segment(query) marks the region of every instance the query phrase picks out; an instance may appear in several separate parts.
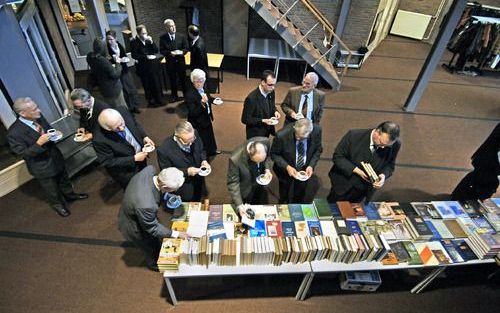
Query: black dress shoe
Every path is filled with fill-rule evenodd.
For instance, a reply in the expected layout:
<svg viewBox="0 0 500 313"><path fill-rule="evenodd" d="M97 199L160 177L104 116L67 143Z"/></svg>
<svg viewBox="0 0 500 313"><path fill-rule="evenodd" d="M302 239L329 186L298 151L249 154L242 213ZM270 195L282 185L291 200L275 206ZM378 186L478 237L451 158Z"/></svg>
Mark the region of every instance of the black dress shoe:
<svg viewBox="0 0 500 313"><path fill-rule="evenodd" d="M56 204L58 205L53 205L52 207L60 216L65 217L69 216L71 213L68 208L61 204Z"/></svg>
<svg viewBox="0 0 500 313"><path fill-rule="evenodd" d="M147 265L147 268L152 271L157 272L159 272L159 269L157 265Z"/></svg>
<svg viewBox="0 0 500 313"><path fill-rule="evenodd" d="M71 201L87 199L89 196L88 194L84 193L72 193L74 194L66 195L65 198L67 201Z"/></svg>

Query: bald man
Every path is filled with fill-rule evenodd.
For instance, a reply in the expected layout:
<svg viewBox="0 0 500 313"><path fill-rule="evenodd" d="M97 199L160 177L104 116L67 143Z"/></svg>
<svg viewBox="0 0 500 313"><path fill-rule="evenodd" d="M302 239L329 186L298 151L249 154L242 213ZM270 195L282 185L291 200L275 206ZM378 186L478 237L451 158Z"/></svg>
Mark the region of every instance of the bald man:
<svg viewBox="0 0 500 313"><path fill-rule="evenodd" d="M107 171L114 180L124 189L133 176L147 165L147 157L148 153L142 151L144 145L149 143L154 146L154 142L148 137L142 128L128 111L120 108L116 109L106 109L101 112L98 118L99 127L97 127L93 138L93 143L99 162Z"/></svg>
<svg viewBox="0 0 500 313"><path fill-rule="evenodd" d="M25 160L29 173L38 180L47 198L48 203L60 216L65 217L69 216L70 212L66 205L66 201L78 200L87 198L88 194L79 194L75 193L66 171L63 156L57 147L55 141L50 140L47 130L53 128L42 115L40 110L35 102L28 97L23 97L15 100L13 108L19 118L9 127L7 138L8 142L13 153L21 157Z"/></svg>
<svg viewBox="0 0 500 313"><path fill-rule="evenodd" d="M316 89L319 79L318 75L314 72L310 72L305 75L301 86L299 86L290 88L284 100L281 105L281 107L286 116L285 121L285 125L293 123L301 118L306 118L310 120L315 124L319 124L322 116L325 98L325 92Z"/></svg>

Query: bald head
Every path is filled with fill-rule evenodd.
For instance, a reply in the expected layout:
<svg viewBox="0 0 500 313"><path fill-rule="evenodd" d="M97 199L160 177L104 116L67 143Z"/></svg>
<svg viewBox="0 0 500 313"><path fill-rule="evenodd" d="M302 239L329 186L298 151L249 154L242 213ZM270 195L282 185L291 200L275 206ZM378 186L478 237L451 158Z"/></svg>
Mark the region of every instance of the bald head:
<svg viewBox="0 0 500 313"><path fill-rule="evenodd" d="M247 151L251 160L256 163L260 163L265 161L267 157L267 152L268 148L267 147L264 143L256 141L253 141L247 144Z"/></svg>
<svg viewBox="0 0 500 313"><path fill-rule="evenodd" d="M126 127L124 120L122 116L117 110L113 109L104 109L100 114L98 118L98 122L101 127L106 130L116 132L125 130L125 125Z"/></svg>

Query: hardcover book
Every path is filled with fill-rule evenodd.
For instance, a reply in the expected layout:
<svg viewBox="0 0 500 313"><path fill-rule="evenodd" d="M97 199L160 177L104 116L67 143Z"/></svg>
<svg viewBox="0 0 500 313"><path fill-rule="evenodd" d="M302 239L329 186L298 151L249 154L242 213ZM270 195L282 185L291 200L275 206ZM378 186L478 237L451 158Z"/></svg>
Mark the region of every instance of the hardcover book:
<svg viewBox="0 0 500 313"><path fill-rule="evenodd" d="M423 264L423 263L417 250L414 245L411 241L404 241L403 243L404 247L408 253L410 260L409 258L408 264L411 265L419 265Z"/></svg>
<svg viewBox="0 0 500 313"><path fill-rule="evenodd" d="M332 217L342 217L339 207L338 207L337 203L333 202L335 203L329 203L329 205Z"/></svg>
<svg viewBox="0 0 500 313"><path fill-rule="evenodd" d="M278 215L281 221L291 221L291 218L289 210L287 204L279 204L278 207Z"/></svg>
<svg viewBox="0 0 500 313"><path fill-rule="evenodd" d="M295 237L296 235L294 222L288 221L283 221L282 223L282 227L283 233L285 237Z"/></svg>
<svg viewBox="0 0 500 313"><path fill-rule="evenodd" d="M457 239L451 241L462 258L466 261L475 260L479 258L476 255L469 246L464 239Z"/></svg>
<svg viewBox="0 0 500 313"><path fill-rule="evenodd" d="M315 206L318 217L321 220L331 220L332 218L332 214L329 203L328 202L325 198L315 198L313 202L314 206Z"/></svg>
<svg viewBox="0 0 500 313"><path fill-rule="evenodd" d="M302 208L300 204L288 204L288 207L290 215L292 221L304 221L304 216L302 210Z"/></svg>
<svg viewBox="0 0 500 313"><path fill-rule="evenodd" d="M432 201L432 203L436 208L439 214L442 219L452 219L456 218L456 217L452 209L447 205L446 201Z"/></svg>
<svg viewBox="0 0 500 313"><path fill-rule="evenodd" d="M267 237L283 237L283 232L281 222L277 220L276 221L268 220L266 222Z"/></svg>
<svg viewBox="0 0 500 313"><path fill-rule="evenodd" d="M435 218L440 218L440 216L437 210L433 205L431 202L411 202L411 205L417 214L426 219Z"/></svg>
<svg viewBox="0 0 500 313"><path fill-rule="evenodd" d="M356 220L346 220L346 224L349 229L350 233L353 234L362 234L361 228Z"/></svg>
<svg viewBox="0 0 500 313"><path fill-rule="evenodd" d="M252 237L262 237L266 236L266 221L264 220L255 220L255 227L249 229L249 236Z"/></svg>
<svg viewBox="0 0 500 313"><path fill-rule="evenodd" d="M307 221L309 230L310 236L318 236L322 235L322 233L320 221Z"/></svg>
<svg viewBox="0 0 500 313"><path fill-rule="evenodd" d="M346 220L341 218L334 218L334 224L336 231L338 235L349 235L351 234L349 228L347 227Z"/></svg>
<svg viewBox="0 0 500 313"><path fill-rule="evenodd" d="M468 215L462 207L458 201L445 201L446 205L451 209L456 217L468 217Z"/></svg>
<svg viewBox="0 0 500 313"><path fill-rule="evenodd" d="M445 239L441 241L442 246L445 248L451 258L454 264L455 263L460 263L465 261L457 250L455 246L452 241L453 240Z"/></svg>
<svg viewBox="0 0 500 313"><path fill-rule="evenodd" d="M443 222L448 229L452 234L454 238L464 238L468 237L466 233L462 228L457 221L458 220L444 220Z"/></svg>
<svg viewBox="0 0 500 313"><path fill-rule="evenodd" d="M372 202L369 202L364 205L364 211L368 220L380 220L381 218L378 212L378 206L376 203Z"/></svg>
<svg viewBox="0 0 500 313"><path fill-rule="evenodd" d="M468 214L468 217L473 217L477 216L481 214L481 205L479 201L477 200L468 200L464 201L461 201L460 203L465 212Z"/></svg>
<svg viewBox="0 0 500 313"><path fill-rule="evenodd" d="M318 220L318 218L316 215L316 213L313 204L301 204L303 216L306 221L314 220Z"/></svg>
<svg viewBox="0 0 500 313"><path fill-rule="evenodd" d="M391 251L394 252L399 263L404 263L409 261L410 259L410 257L403 244L403 242L399 241L398 242L390 243Z"/></svg>
<svg viewBox="0 0 500 313"><path fill-rule="evenodd" d="M297 238L301 238L309 236L309 231L307 223L307 221L296 221L295 224L295 229Z"/></svg>
<svg viewBox="0 0 500 313"><path fill-rule="evenodd" d="M208 223L220 222L221 224L223 221L223 206L221 205L210 205L209 208L209 214Z"/></svg>

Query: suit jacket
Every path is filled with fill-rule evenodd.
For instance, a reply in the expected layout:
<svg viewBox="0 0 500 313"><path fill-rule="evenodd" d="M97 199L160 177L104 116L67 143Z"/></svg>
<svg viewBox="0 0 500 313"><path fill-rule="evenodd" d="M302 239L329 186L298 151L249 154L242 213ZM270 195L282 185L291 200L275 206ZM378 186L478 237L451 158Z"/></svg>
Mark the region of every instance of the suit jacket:
<svg viewBox="0 0 500 313"><path fill-rule="evenodd" d="M197 41L196 41L193 46L191 43L190 48L191 53L190 66L191 70L198 68L199 69L203 70L207 75L208 77L208 60L206 48L204 41L202 37L199 37Z"/></svg>
<svg viewBox="0 0 500 313"><path fill-rule="evenodd" d="M159 68L158 59L149 60L146 55L154 55L159 52L158 48L154 42L150 42L146 41L144 45L139 38L135 37L130 43L131 51L131 55L137 62L136 67L136 71L139 76L146 75L150 75L156 72L159 73Z"/></svg>
<svg viewBox="0 0 500 313"><path fill-rule="evenodd" d="M175 33L175 39L173 42L170 38L170 34L168 32L160 37L160 53L165 56L166 66L168 70L174 69L179 66L181 67L185 67L185 58L184 56L189 49L188 43L186 37L179 33ZM171 56L171 52L175 50L182 50L184 54L180 55Z"/></svg>
<svg viewBox="0 0 500 313"><path fill-rule="evenodd" d="M268 99L264 98L260 91L259 87L258 87L250 93L246 98L244 102L244 106L241 119L241 122L246 125L246 133L247 139L258 136L267 137L270 135L275 135L275 127L262 123L262 119L267 119L274 116L274 114L277 110L275 103L275 95L274 91L268 95Z"/></svg>
<svg viewBox="0 0 500 313"><path fill-rule="evenodd" d="M49 141L41 147L36 142L41 135L18 119L8 128L7 140L11 150L16 155L22 157L25 161L29 172L36 178L46 178L55 176L62 172L65 168L64 159L62 154L54 142ZM37 121L45 131L52 128L42 115Z"/></svg>
<svg viewBox="0 0 500 313"><path fill-rule="evenodd" d="M188 167L195 167L199 168L201 166L201 162L207 159L203 144L196 129L194 134L197 138L191 146L191 150L194 160L192 160L183 152L174 139L173 135L169 137L158 147L157 152L158 160L160 169L164 169L170 167L175 167L184 172L185 182L181 188L176 193L185 201L191 201L194 195L201 195L204 190L204 178L198 175L194 176L188 176ZM196 190L196 188L201 188L200 190Z"/></svg>
<svg viewBox="0 0 500 313"><path fill-rule="evenodd" d="M80 112L80 127L84 128L89 132L93 133L98 125L99 127L98 121L98 117L101 112L105 109L110 108L106 103L102 102L99 100L94 98L94 104L92 108L92 113L89 119L89 109L83 108L79 110Z"/></svg>
<svg viewBox="0 0 500 313"><path fill-rule="evenodd" d="M285 124L292 123L297 121L291 117L291 112L300 113L298 110L300 105L301 95L302 86L299 86L290 88L284 100L281 105L281 107L286 117ZM313 89L313 102L312 119L313 123L319 124L322 116L325 98L325 93L322 91L317 89Z"/></svg>
<svg viewBox="0 0 500 313"><path fill-rule="evenodd" d="M117 42L119 49L119 55L118 53L119 58L123 58L128 56L127 55L125 48L117 41ZM122 76L129 72L129 69L127 63L129 62L121 62L118 64L121 64L122 72L121 76ZM107 46L108 50L108 54L111 56L112 56L116 53L111 49L111 47L108 42ZM112 64L116 64L115 60L111 57L110 61Z"/></svg>
<svg viewBox="0 0 500 313"><path fill-rule="evenodd" d="M93 80L96 82L100 92L104 97L109 98L113 98L118 96L122 90L122 85L120 79L122 71L122 65L117 65L113 67L112 63L102 55L96 55L92 52L87 55L87 61L90 67Z"/></svg>
<svg viewBox="0 0 500 313"><path fill-rule="evenodd" d="M214 119L213 116L212 103L213 99L207 91L206 89L205 92L209 100L207 105L210 110L210 114L205 106L205 108L201 105L201 101L202 97L194 87L192 87L187 90L185 97L185 101L188 108L188 120L193 126L196 129L208 127Z"/></svg>
<svg viewBox="0 0 500 313"><path fill-rule="evenodd" d="M472 164L476 170L489 171L496 176L500 175L500 166L498 158L498 153L500 150L500 124L499 122L492 132L479 148L476 150L472 157Z"/></svg>
<svg viewBox="0 0 500 313"><path fill-rule="evenodd" d="M232 154L229 160L227 179L227 185L233 204L237 206L243 204L243 198L246 198L251 192L254 185L258 183L252 178L250 166L250 158L247 151L247 146L250 141L259 141L267 146L269 152L269 139L265 137L254 137L244 143L233 150ZM268 155L264 165L266 169L271 169L272 163L271 159Z"/></svg>
<svg viewBox="0 0 500 313"><path fill-rule="evenodd" d="M372 154L370 150L370 138L372 129L358 129L354 130L350 130L341 140L337 146L333 155L333 160L334 164L329 173L332 187L338 194L342 194L349 190L352 186L360 190L369 190L372 188L370 183L366 182L360 177L352 172L356 166L362 169L361 165L361 161L370 163L377 175L384 173L387 180L391 176L395 168L395 161L401 145L400 141L396 141L391 147L379 148Z"/></svg>
<svg viewBox="0 0 500 313"><path fill-rule="evenodd" d="M296 144L295 131L291 124L278 131L271 148L271 156L275 166L273 168L279 179L287 179L290 177L287 172L286 167L289 165L296 168ZM319 125L315 124L312 132L307 140L307 146L305 168L310 166L314 169L320 158L323 149L322 146L321 139L322 133Z"/></svg>
<svg viewBox="0 0 500 313"><path fill-rule="evenodd" d="M135 162L134 157L136 153L132 146L116 132L106 130L99 126L96 129L93 139L93 143L99 163L104 166L110 175L122 186L125 187L133 176L147 165L147 161ZM143 139L147 136L142 127L138 124L130 113L123 108L116 109L121 113L127 127L141 147L143 146Z"/></svg>
<svg viewBox="0 0 500 313"><path fill-rule="evenodd" d="M138 241L154 238L160 240L171 235L171 230L163 225L158 221L157 214L161 197L161 192L154 186L153 178L156 173L154 167L150 165L146 167L132 178L125 191L118 217L118 227L120 231L127 240Z"/></svg>

